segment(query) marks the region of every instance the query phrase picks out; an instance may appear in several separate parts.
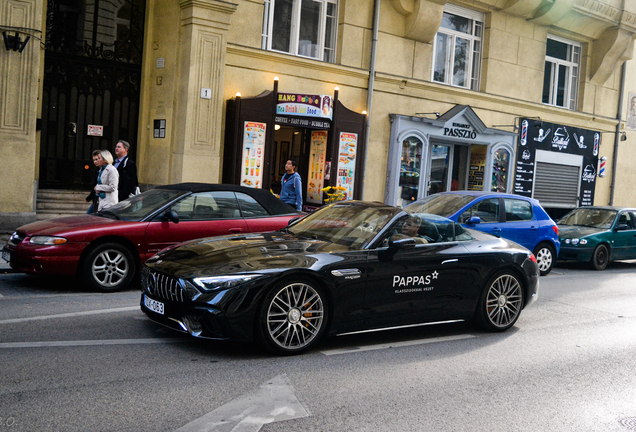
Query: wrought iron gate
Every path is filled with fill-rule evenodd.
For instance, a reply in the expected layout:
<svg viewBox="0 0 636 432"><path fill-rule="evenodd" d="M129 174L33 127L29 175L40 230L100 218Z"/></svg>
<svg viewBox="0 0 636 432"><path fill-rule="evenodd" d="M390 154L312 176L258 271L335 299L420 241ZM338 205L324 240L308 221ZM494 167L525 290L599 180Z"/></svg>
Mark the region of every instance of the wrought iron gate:
<svg viewBox="0 0 636 432"><path fill-rule="evenodd" d="M94 181L91 153L96 149L108 149L114 155L116 140L123 139L132 143L130 158L135 159L135 142L137 138L145 0L48 0L46 45L42 108L39 188L90 189ZM88 125L102 126L103 136L88 135Z"/></svg>

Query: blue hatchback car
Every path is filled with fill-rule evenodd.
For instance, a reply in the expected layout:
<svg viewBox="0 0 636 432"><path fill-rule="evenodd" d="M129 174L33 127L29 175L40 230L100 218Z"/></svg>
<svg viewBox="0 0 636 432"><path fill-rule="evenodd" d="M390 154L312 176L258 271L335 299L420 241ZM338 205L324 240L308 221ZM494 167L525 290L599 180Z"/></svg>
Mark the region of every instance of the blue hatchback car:
<svg viewBox="0 0 636 432"><path fill-rule="evenodd" d="M541 275L546 275L552 270L559 252L560 244L557 225L544 210L537 200L512 194L470 191L455 191L434 194L406 206L405 211L412 213L430 213L446 217L461 224L466 227L492 234L511 240L533 251L538 263Z"/></svg>

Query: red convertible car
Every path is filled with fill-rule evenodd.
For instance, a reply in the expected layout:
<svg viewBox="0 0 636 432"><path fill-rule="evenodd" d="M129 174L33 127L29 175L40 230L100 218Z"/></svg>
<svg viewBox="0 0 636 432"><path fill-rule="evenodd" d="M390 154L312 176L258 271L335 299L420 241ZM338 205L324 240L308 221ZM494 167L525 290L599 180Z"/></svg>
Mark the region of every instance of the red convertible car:
<svg viewBox="0 0 636 432"><path fill-rule="evenodd" d="M108 292L124 289L130 284L145 261L160 250L171 245L198 238L234 234L277 230L286 226L290 220L303 215L264 190L231 185L185 183L158 187L128 199L97 214L68 217L36 222L17 228L2 250L2 256L14 270L35 275L79 275L97 291Z"/></svg>

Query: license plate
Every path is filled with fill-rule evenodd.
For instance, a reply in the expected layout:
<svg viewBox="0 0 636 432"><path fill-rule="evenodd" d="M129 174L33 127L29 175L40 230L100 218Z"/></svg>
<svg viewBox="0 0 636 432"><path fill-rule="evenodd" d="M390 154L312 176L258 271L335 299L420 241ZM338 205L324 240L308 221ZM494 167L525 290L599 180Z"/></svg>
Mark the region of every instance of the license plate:
<svg viewBox="0 0 636 432"><path fill-rule="evenodd" d="M144 305L150 310L159 314L163 315L164 313L164 304L155 300L151 299L144 295Z"/></svg>
<svg viewBox="0 0 636 432"><path fill-rule="evenodd" d="M3 249L2 252L2 259L8 262L12 261L11 260L11 251L7 249Z"/></svg>

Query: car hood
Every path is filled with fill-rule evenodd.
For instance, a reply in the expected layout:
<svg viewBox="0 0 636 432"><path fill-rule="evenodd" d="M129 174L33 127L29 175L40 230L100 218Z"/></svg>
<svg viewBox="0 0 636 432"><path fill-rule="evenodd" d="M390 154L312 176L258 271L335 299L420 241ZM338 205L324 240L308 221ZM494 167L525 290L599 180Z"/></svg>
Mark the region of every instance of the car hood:
<svg viewBox="0 0 636 432"><path fill-rule="evenodd" d="M39 221L19 227L17 231L26 234L26 236L39 235L64 236L70 233L75 234L91 230L102 230L110 228L119 228L123 225L137 224L138 222L121 221L93 215L80 215L76 216L66 217Z"/></svg>
<svg viewBox="0 0 636 432"><path fill-rule="evenodd" d="M163 250L147 261L146 265L158 271L182 278L204 277L208 276L255 272L264 273L296 268L310 268L319 262L339 260L344 258L329 254L351 250L347 247L324 241L303 239L279 232L241 236L225 236L196 240Z"/></svg>
<svg viewBox="0 0 636 432"><path fill-rule="evenodd" d="M601 233L608 230L598 228L582 226L558 225L559 233L559 238L560 240L584 237Z"/></svg>

